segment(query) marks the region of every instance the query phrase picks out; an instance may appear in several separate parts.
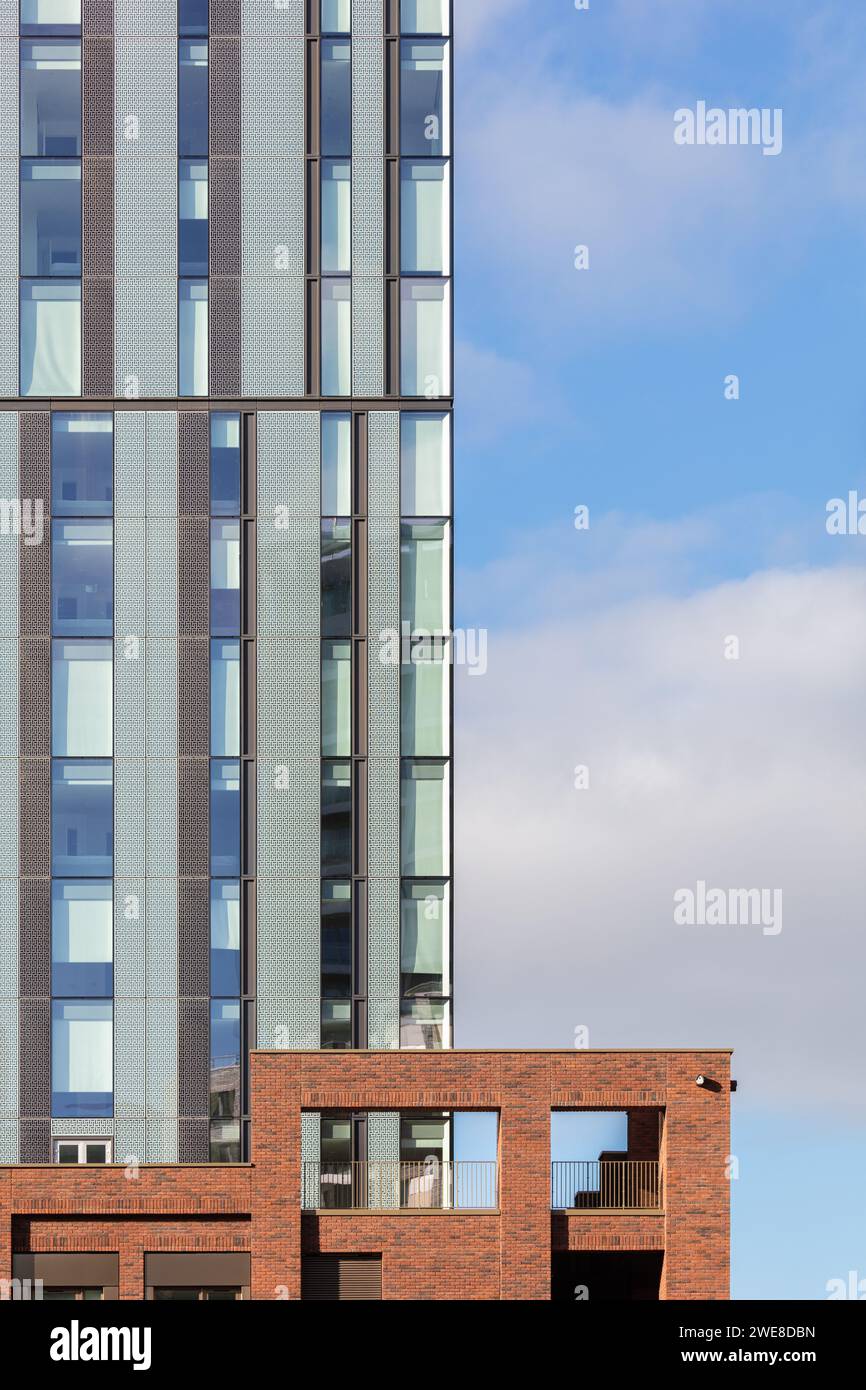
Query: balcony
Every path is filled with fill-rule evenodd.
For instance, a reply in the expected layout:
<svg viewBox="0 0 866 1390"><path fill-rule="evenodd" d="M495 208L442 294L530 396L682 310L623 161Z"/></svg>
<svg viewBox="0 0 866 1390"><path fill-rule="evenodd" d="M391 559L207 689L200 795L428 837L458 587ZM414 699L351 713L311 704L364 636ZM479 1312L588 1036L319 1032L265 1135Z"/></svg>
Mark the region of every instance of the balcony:
<svg viewBox="0 0 866 1390"><path fill-rule="evenodd" d="M304 1162L302 1176L302 1205L305 1210L415 1210L426 1211L455 1210L496 1210L498 1206L498 1163L483 1161L456 1161L440 1162L429 1159L423 1162L364 1161L360 1162Z"/></svg>
<svg viewBox="0 0 866 1390"><path fill-rule="evenodd" d="M661 1211L663 1207L663 1184L660 1162L647 1160L601 1160L592 1161L564 1161L551 1163L551 1206L553 1210Z"/></svg>

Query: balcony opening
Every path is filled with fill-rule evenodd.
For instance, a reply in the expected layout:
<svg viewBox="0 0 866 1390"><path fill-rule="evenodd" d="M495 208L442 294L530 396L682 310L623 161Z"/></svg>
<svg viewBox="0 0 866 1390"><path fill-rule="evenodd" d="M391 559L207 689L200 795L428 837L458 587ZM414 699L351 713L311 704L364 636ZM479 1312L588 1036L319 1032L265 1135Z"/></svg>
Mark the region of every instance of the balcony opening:
<svg viewBox="0 0 866 1390"><path fill-rule="evenodd" d="M551 1117L551 1207L556 1210L659 1210L662 1205L661 1139L662 1111L656 1107L644 1107L623 1111L554 1111Z"/></svg>
<svg viewBox="0 0 866 1390"><path fill-rule="evenodd" d="M616 1301L659 1301L663 1256L661 1251L603 1252L564 1251L554 1253L552 1263L551 1300L577 1304Z"/></svg>

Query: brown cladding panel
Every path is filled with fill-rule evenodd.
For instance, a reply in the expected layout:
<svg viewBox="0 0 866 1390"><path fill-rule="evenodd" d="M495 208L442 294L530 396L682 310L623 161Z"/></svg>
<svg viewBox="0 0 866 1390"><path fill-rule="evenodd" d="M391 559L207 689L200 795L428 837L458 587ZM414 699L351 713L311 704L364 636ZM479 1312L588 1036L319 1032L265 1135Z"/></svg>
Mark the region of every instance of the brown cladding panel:
<svg viewBox="0 0 866 1390"><path fill-rule="evenodd" d="M240 35L241 0L210 0L210 6L209 27L211 38L217 35Z"/></svg>
<svg viewBox="0 0 866 1390"><path fill-rule="evenodd" d="M82 32L84 36L95 35L112 35L114 30L114 0L82 0Z"/></svg>
<svg viewBox="0 0 866 1390"><path fill-rule="evenodd" d="M42 541L37 545L28 545L22 541L19 547L19 630L22 636L49 636L51 629L50 559L50 527L47 519L50 514L50 411L21 411L19 418L19 485L21 498L36 504L41 503L45 520Z"/></svg>
<svg viewBox="0 0 866 1390"><path fill-rule="evenodd" d="M20 1164L48 1164L50 1160L50 1119L46 1117L42 1118L21 1118L19 1133Z"/></svg>
<svg viewBox="0 0 866 1390"><path fill-rule="evenodd" d="M209 631L209 549L210 541L209 522L207 516L181 516L179 520L178 553L179 583L179 632L181 636L206 636Z"/></svg>
<svg viewBox="0 0 866 1390"><path fill-rule="evenodd" d="M178 1123L179 1131L179 1142L178 1155L180 1163L207 1163L209 1159L209 1122L206 1115L188 1117L181 1116Z"/></svg>
<svg viewBox="0 0 866 1390"><path fill-rule="evenodd" d="M210 336L209 358L210 386L212 396L218 398L235 398L241 395L240 331L241 305L241 277L212 277L209 283L209 314Z"/></svg>
<svg viewBox="0 0 866 1390"><path fill-rule="evenodd" d="M51 762L48 758L22 758L20 762L19 791L20 834L19 841L19 864L22 877L38 877L50 875L51 850L50 835Z"/></svg>
<svg viewBox="0 0 866 1390"><path fill-rule="evenodd" d="M82 393L85 398L102 398L111 396L113 392L114 321L114 282L112 276L86 277L82 278L82 321L83 343L82 372Z"/></svg>
<svg viewBox="0 0 866 1390"><path fill-rule="evenodd" d="M114 149L113 110L114 68L114 41L110 34L96 37L84 35L82 46L82 150L84 158L93 157L112 158Z"/></svg>
<svg viewBox="0 0 866 1390"><path fill-rule="evenodd" d="M183 998L179 1000L178 1012L180 1049L178 1070L179 1092L179 1109L181 1116L196 1118L207 1118L209 1095L209 1003L207 998Z"/></svg>
<svg viewBox="0 0 866 1390"><path fill-rule="evenodd" d="M22 1117L42 1118L50 1116L51 1106L50 1071L50 1017L51 1003L49 999L34 999L22 998L19 1007L19 1109Z"/></svg>
<svg viewBox="0 0 866 1390"><path fill-rule="evenodd" d="M178 854L179 873L182 878L203 876L207 877L209 870L209 828L208 824L209 782L209 764L207 759L181 758L179 762L179 821Z"/></svg>
<svg viewBox="0 0 866 1390"><path fill-rule="evenodd" d="M19 889L19 991L22 998L50 996L50 977L51 961L50 938L51 887L48 877L39 879L21 878Z"/></svg>
<svg viewBox="0 0 866 1390"><path fill-rule="evenodd" d="M179 880L178 986L180 995L189 997L208 996L209 989L209 880L205 878Z"/></svg>
<svg viewBox="0 0 866 1390"><path fill-rule="evenodd" d="M50 707L51 655L51 641L49 637L31 638L20 638L19 651L19 753L23 758L51 755L51 711Z"/></svg>
<svg viewBox="0 0 866 1390"><path fill-rule="evenodd" d="M241 273L241 239L240 224L241 168L240 159L236 157L214 157L209 161L209 200L208 204L210 239L210 272L212 279L239 277Z"/></svg>
<svg viewBox="0 0 866 1390"><path fill-rule="evenodd" d="M206 410L179 412L179 459L178 510L180 516L207 516L209 511L209 416Z"/></svg>
<svg viewBox="0 0 866 1390"><path fill-rule="evenodd" d="M209 643L206 637L181 638L178 644L179 662L178 743L178 751L181 758L207 757L209 753L209 725L208 718L209 696Z"/></svg>

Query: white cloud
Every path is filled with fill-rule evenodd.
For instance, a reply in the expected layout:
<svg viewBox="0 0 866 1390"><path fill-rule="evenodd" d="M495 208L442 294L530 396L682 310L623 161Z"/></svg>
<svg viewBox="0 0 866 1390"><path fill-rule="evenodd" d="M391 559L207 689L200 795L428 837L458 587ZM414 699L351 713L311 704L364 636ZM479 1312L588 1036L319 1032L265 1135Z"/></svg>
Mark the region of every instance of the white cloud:
<svg viewBox="0 0 866 1390"><path fill-rule="evenodd" d="M862 713L866 691L866 572L844 569L764 572L687 596L648 590L618 602L588 600L569 617L491 635L489 674L458 681L457 814L457 939L458 1045L568 1046L577 1025L588 1025L592 1047L734 1045L744 1104L862 1105L862 982L866 966L861 855L866 815ZM673 893L700 880L725 888L782 888L784 929L774 938L755 927L675 927ZM521 581L544 613L540 581L546 570L543 543L536 557L535 585L527 569ZM740 662L723 660L723 639L733 633L741 640ZM573 768L589 765L591 790L574 790Z"/></svg>

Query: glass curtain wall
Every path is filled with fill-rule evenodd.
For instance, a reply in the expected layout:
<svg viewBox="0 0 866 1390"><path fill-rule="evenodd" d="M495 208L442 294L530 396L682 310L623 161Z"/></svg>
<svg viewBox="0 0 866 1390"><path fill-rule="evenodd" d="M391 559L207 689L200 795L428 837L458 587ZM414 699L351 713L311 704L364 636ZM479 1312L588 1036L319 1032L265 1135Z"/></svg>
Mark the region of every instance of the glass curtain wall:
<svg viewBox="0 0 866 1390"><path fill-rule="evenodd" d="M208 5L200 0L195 3L180 3L178 11L178 363L178 391L180 396L206 396L208 392L208 276L209 272L208 167L209 142L208 123Z"/></svg>
<svg viewBox="0 0 866 1390"><path fill-rule="evenodd" d="M321 124L320 128L321 284L321 389L324 396L350 396L352 389L351 299L351 249L352 109L351 94L351 8L349 0L321 0Z"/></svg>

